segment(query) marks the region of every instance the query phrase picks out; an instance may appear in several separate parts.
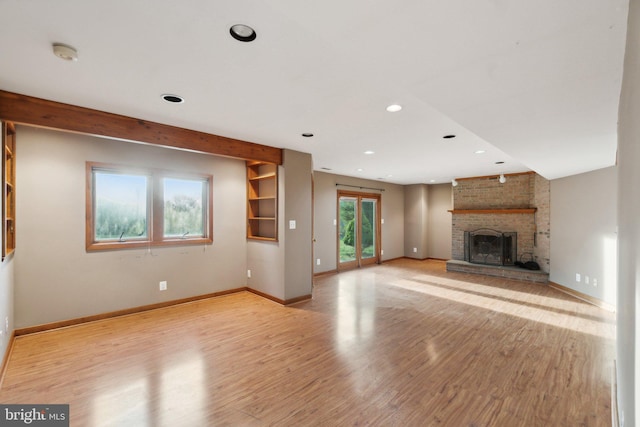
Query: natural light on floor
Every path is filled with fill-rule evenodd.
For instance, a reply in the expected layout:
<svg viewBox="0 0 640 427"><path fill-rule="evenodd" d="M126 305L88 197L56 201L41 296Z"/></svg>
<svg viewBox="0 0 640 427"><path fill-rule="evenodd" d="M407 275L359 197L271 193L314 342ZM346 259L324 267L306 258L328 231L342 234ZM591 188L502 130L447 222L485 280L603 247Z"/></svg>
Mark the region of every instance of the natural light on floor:
<svg viewBox="0 0 640 427"><path fill-rule="evenodd" d="M555 302L550 298L494 287L465 282L446 280L433 276L422 275L414 277L410 280L402 279L394 282L394 285L439 298L443 298L463 304L469 305L555 326L566 322L571 330L610 339L613 335L613 324L606 324L598 321L583 317L579 314L567 311L567 301L563 302L564 308L560 307L560 301ZM574 304L585 304L578 301ZM554 319L558 319L557 323Z"/></svg>
<svg viewBox="0 0 640 427"><path fill-rule="evenodd" d="M369 340L375 332L374 326L375 312L375 302L363 292L352 292L353 284L340 281L339 286L338 310L336 334L336 341L338 350L345 347L347 352L351 351L350 346L357 341L358 343ZM348 288L346 291L341 288L344 286ZM359 307L355 311L354 307Z"/></svg>
<svg viewBox="0 0 640 427"><path fill-rule="evenodd" d="M141 376L133 376L125 370L118 373L116 378L112 376L106 379L107 383L95 388L106 387L105 392L96 397L93 402L93 418L91 426L132 425L130 420L136 420L136 425L145 426L158 425L153 417L162 412L165 419L175 420L177 425L206 425L206 415L203 411L206 407L206 372L201 353L190 349L179 355L172 355L171 361L166 361L167 367L148 365L146 371L141 372ZM175 395L189 396L189 399L177 399Z"/></svg>
<svg viewBox="0 0 640 427"><path fill-rule="evenodd" d="M142 425L149 425L149 418L150 408L148 407L149 399L149 394L148 379L144 376L136 378L122 378L122 383L116 387L112 388L98 396L93 400L92 421L92 425L96 426L115 425L123 425L132 420L137 420Z"/></svg>

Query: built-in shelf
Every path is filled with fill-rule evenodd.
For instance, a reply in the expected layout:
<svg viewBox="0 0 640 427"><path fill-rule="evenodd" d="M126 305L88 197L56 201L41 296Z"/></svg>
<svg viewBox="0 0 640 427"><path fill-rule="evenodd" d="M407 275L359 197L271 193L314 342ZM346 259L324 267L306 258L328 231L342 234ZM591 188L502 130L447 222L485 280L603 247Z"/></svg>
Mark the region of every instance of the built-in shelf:
<svg viewBox="0 0 640 427"><path fill-rule="evenodd" d="M16 132L13 123L7 122L2 122L2 141L4 149L4 156L2 166L3 195L2 224L2 260L14 251L15 247L15 165Z"/></svg>
<svg viewBox="0 0 640 427"><path fill-rule="evenodd" d="M453 209L447 211L455 214L532 214L536 212L538 208L504 208L502 209Z"/></svg>
<svg viewBox="0 0 640 427"><path fill-rule="evenodd" d="M268 179L275 178L277 173L273 172L271 173L267 173L260 175L249 177L249 181L259 181L264 179ZM264 166L266 164L260 163L260 166ZM254 166L256 165L251 165ZM258 173L260 172L255 172Z"/></svg>
<svg viewBox="0 0 640 427"><path fill-rule="evenodd" d="M278 180L277 170L278 166L275 164L262 162L247 162L247 239L273 241L277 240L277 192Z"/></svg>

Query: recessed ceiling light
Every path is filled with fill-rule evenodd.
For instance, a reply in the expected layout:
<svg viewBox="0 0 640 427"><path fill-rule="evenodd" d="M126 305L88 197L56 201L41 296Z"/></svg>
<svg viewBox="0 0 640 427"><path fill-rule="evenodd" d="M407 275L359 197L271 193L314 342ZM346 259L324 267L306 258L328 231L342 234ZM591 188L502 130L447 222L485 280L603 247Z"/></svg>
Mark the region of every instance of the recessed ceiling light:
<svg viewBox="0 0 640 427"><path fill-rule="evenodd" d="M371 150L368 150L363 153L367 155L375 154L375 152Z"/></svg>
<svg viewBox="0 0 640 427"><path fill-rule="evenodd" d="M483 150L479 150L475 151L475 154L483 154L487 151Z"/></svg>
<svg viewBox="0 0 640 427"><path fill-rule="evenodd" d="M433 183L437 182L435 181L437 180L432 179L428 182Z"/></svg>
<svg viewBox="0 0 640 427"><path fill-rule="evenodd" d="M233 38L239 41L246 42L250 42L256 39L257 36L255 31L250 27L246 25L242 24L237 24L230 27L230 33Z"/></svg>
<svg viewBox="0 0 640 427"><path fill-rule="evenodd" d="M170 103L183 103L185 102L183 98L179 96L171 94L163 94L162 97L162 99Z"/></svg>
<svg viewBox="0 0 640 427"><path fill-rule="evenodd" d="M444 134L443 139L451 139L456 137L456 135L452 134L447 134L449 135L445 135Z"/></svg>
<svg viewBox="0 0 640 427"><path fill-rule="evenodd" d="M76 49L68 45L63 44L59 43L54 43L52 46L54 54L58 57L64 60L69 61L78 61L78 54Z"/></svg>
<svg viewBox="0 0 640 427"><path fill-rule="evenodd" d="M356 169L357 172L361 172L364 170L361 168Z"/></svg>
<svg viewBox="0 0 640 427"><path fill-rule="evenodd" d="M387 105L386 110L389 112L397 112L401 110L402 108L402 106L397 104L393 104L388 106Z"/></svg>
<svg viewBox="0 0 640 427"><path fill-rule="evenodd" d="M314 134L312 133L302 133L301 135L306 138L309 138L314 136Z"/></svg>

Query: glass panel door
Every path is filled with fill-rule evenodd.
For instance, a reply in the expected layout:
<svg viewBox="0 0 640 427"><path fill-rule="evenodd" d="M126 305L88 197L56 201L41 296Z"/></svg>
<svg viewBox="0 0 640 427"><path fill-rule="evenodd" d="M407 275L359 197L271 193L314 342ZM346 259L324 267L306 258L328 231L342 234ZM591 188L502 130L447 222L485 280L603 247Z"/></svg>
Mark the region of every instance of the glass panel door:
<svg viewBox="0 0 640 427"><path fill-rule="evenodd" d="M379 263L379 203L380 199L379 195L361 195L356 193L338 192L338 215L339 219L338 230L338 251L339 269L355 268L365 264Z"/></svg>
<svg viewBox="0 0 640 427"><path fill-rule="evenodd" d="M356 252L357 254L357 217L356 213L357 209L357 198L349 197L339 197L339 231L338 240L339 262L341 267L346 267L355 266L357 263Z"/></svg>
<svg viewBox="0 0 640 427"><path fill-rule="evenodd" d="M377 261L377 247L376 249L377 224L376 211L377 199L371 199L361 198L360 203L360 228L359 226L361 248L360 253L361 263L371 263Z"/></svg>

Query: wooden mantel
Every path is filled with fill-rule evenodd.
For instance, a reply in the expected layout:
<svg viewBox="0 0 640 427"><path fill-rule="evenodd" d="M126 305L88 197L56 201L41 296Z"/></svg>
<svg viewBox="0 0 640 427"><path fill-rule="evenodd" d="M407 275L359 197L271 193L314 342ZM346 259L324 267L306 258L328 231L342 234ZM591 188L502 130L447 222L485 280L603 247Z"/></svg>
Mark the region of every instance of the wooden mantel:
<svg viewBox="0 0 640 427"><path fill-rule="evenodd" d="M538 208L498 208L496 209L453 209L447 211L455 214L532 214L536 212Z"/></svg>

